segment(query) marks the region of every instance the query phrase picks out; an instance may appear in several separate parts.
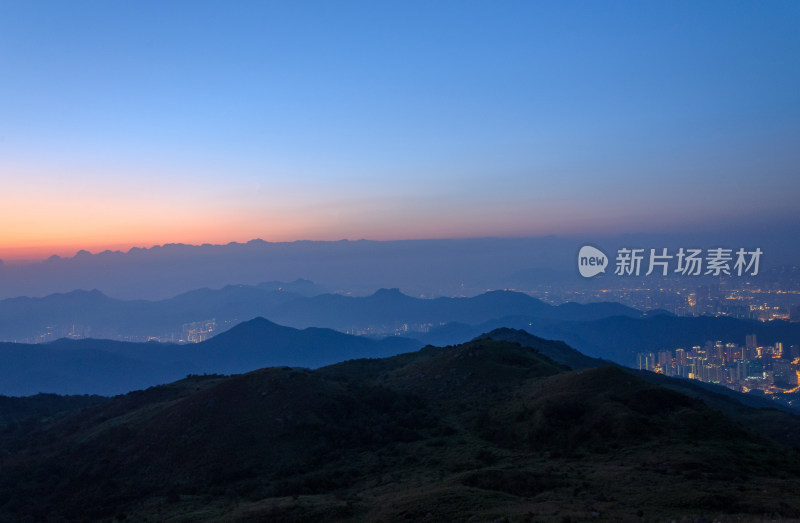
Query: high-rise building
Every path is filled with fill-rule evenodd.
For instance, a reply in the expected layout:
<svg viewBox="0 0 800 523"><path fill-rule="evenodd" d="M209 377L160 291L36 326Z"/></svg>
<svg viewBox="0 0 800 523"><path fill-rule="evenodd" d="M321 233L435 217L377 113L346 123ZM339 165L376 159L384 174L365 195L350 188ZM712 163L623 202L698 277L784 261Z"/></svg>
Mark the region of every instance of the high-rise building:
<svg viewBox="0 0 800 523"><path fill-rule="evenodd" d="M758 345L757 342L757 338L755 334L746 335L745 347L743 349L743 359L748 360L756 359L755 358L757 354L757 349Z"/></svg>
<svg viewBox="0 0 800 523"><path fill-rule="evenodd" d="M749 377L749 361L741 361L736 363L735 372L736 381L743 382Z"/></svg>
<svg viewBox="0 0 800 523"><path fill-rule="evenodd" d="M776 360L773 364L773 368L775 384L780 387L789 388L797 386L797 374L791 363L785 360Z"/></svg>
<svg viewBox="0 0 800 523"><path fill-rule="evenodd" d="M741 359L741 355L738 344L732 343L727 343L725 346L725 362L732 362Z"/></svg>
<svg viewBox="0 0 800 523"><path fill-rule="evenodd" d="M655 359L655 355L652 353L638 353L638 366L639 370L653 370L656 364Z"/></svg>
<svg viewBox="0 0 800 523"><path fill-rule="evenodd" d="M724 362L724 346L722 341L716 341L714 345L713 351L711 353L711 359L713 363L718 364Z"/></svg>

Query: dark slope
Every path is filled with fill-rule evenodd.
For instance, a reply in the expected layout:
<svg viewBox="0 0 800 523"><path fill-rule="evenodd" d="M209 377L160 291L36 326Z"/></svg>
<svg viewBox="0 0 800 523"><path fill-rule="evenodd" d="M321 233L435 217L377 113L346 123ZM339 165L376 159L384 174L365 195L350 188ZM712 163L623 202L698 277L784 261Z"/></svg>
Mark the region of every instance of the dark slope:
<svg viewBox="0 0 800 523"><path fill-rule="evenodd" d="M555 359L510 341L482 339L454 347L432 347L383 359L353 360L315 370L272 368L232 377L200 376L115 398L76 414L32 427L26 438L0 436L0 500L0 520L110 519L192 521L385 521L408 520L440 521L553 520L665 520L687 518L794 518L800 516L800 463L796 452L769 441L698 399L644 380L617 366L571 371L554 360L572 352L558 343L534 341L549 349ZM774 412L784 423L797 423L796 417Z"/></svg>
<svg viewBox="0 0 800 523"><path fill-rule="evenodd" d="M24 424L30 421L46 420L52 417L62 415L107 401L107 398L99 396L81 395L65 396L53 394L38 394L33 396L23 397L16 397L0 396L0 430L15 430L14 424Z"/></svg>
<svg viewBox="0 0 800 523"><path fill-rule="evenodd" d="M610 364L602 359L588 357L569 346L563 342L544 339L530 334L524 330L519 329L499 328L482 335L477 339L490 339L508 341L517 343L525 347L529 347L561 364L574 369L591 368Z"/></svg>
<svg viewBox="0 0 800 523"><path fill-rule="evenodd" d="M800 417L786 417L776 411L781 410L797 414L794 410L766 398L738 392L719 385L661 375L652 372L623 368L624 371L641 379L700 400L711 407L724 413L742 425L752 427L761 434L773 440L793 447L800 446ZM575 369L592 368L616 364L600 359L588 357L562 342L543 339L520 330L502 328L482 335L478 339L491 339L515 342L534 349L557 362ZM742 409L743 405L753 408Z"/></svg>
<svg viewBox="0 0 800 523"><path fill-rule="evenodd" d="M43 454L34 456L22 451L0 461L7 474L0 482L4 500L11 491L18 504L38 518L57 512L60 517L110 518L134 500L179 494L211 496L224 500L229 495L282 495L312 492L349 485L359 473L355 469L346 473L323 471L326 461L335 459L340 467L345 465L349 454L398 442L420 439L415 430L437 424L422 410L420 400L372 387L321 379L307 369L274 368L226 379L193 376L175 384L123 396L27 436ZM27 477L33 482L44 476L60 479L48 485L47 492L38 492L40 485L17 481Z"/></svg>

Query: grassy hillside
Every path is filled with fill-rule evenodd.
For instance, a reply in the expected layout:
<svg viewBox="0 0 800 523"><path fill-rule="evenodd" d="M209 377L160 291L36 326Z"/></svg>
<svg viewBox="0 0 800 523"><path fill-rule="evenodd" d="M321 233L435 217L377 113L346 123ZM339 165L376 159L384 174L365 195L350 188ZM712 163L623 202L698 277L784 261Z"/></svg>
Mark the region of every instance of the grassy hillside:
<svg viewBox="0 0 800 523"><path fill-rule="evenodd" d="M0 438L0 521L93 520L164 521L482 521L675 520L704 517L729 521L800 518L800 458L795 450L755 431L741 420L756 419L763 411L729 405L726 413L711 408L700 399L642 379L619 367L599 367L573 371L558 362L557 346L547 345L553 357L511 341L483 339L452 347L430 347L385 359L355 360L315 370L270 368L232 377L195 375L170 385L127 394L39 424ZM771 425L797 426L797 417L771 410Z"/></svg>

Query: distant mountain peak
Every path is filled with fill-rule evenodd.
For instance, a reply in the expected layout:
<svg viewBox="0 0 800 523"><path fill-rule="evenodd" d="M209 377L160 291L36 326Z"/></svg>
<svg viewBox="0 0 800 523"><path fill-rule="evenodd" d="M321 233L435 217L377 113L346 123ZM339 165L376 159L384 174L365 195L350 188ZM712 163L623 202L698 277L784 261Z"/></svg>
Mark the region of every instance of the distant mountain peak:
<svg viewBox="0 0 800 523"><path fill-rule="evenodd" d="M289 330L294 331L295 329L277 324L263 317L257 317L250 320L244 321L227 330L216 335L202 342L201 345L205 344L232 343L239 343L243 340L248 339L260 338L278 330Z"/></svg>
<svg viewBox="0 0 800 523"><path fill-rule="evenodd" d="M529 296L527 294L517 291L509 289L492 289L494 290L489 290L482 294L489 295L496 295L513 294L517 294Z"/></svg>
<svg viewBox="0 0 800 523"><path fill-rule="evenodd" d="M406 297L408 296L401 292L399 288L381 288L376 291L371 297L394 297L399 296Z"/></svg>
<svg viewBox="0 0 800 523"><path fill-rule="evenodd" d="M263 317L259 316L250 320L245 321L237 325L228 331L226 332L231 332L235 330L243 330L260 329L268 327L281 327L281 326Z"/></svg>
<svg viewBox="0 0 800 523"><path fill-rule="evenodd" d="M110 298L98 289L85 290L87 289L77 289L64 293L58 293L52 294L42 299L57 297L89 298L94 299L108 299Z"/></svg>

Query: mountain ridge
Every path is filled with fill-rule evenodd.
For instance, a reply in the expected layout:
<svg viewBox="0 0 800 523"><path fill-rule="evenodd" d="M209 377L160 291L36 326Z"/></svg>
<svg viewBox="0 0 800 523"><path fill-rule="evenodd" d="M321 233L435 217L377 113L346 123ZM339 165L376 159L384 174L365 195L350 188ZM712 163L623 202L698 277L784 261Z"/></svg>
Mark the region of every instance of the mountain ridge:
<svg viewBox="0 0 800 523"><path fill-rule="evenodd" d="M138 300L128 301L111 298L96 290L56 294L43 298L13 298L0 301L0 339L11 341L29 341L41 339L42 333L50 333L57 338L75 334L110 339L129 338L167 337L170 332L174 341L184 324L214 320L219 329L258 316L268 317L279 323L297 328L312 327L327 327L345 332L359 330L368 331L378 329L386 335L405 325L411 330L453 321L478 323L509 315L544 317L558 319L591 319L616 314L640 316L640 312L622 305L609 303L549 305L525 294L511 291L493 291L470 298L417 298L404 294L398 289L380 289L369 296L355 297L328 293L305 296L292 290L309 293L318 288L308 281L297 281L290 284L228 285L220 289L197 289L166 300L152 301Z"/></svg>
<svg viewBox="0 0 800 523"><path fill-rule="evenodd" d="M0 519L107 519L201 521L368 521L408 519L432 521L473 521L689 519L752 520L766 515L787 519L800 517L800 495L790 487L800 481L800 456L796 450L749 429L759 410L741 406L726 414L709 407L701 400L644 380L622 367L604 366L573 371L534 348L510 341L490 339L486 336L452 347L431 347L382 359L352 360L314 370L281 367L262 369L235 376L190 376L177 382L112 398L66 415L0 431L0 497L13 501L0 505ZM566 345L532 337L528 340L560 357L574 356ZM800 417L772 411L779 423L800 431ZM527 333L508 331L493 334L523 336Z"/></svg>
<svg viewBox="0 0 800 523"><path fill-rule="evenodd" d="M241 324L208 340L195 344L136 343L94 339L78 340L64 339L45 344L0 343L0 357L5 363L0 369L0 394L21 396L39 393L90 394L112 395L176 380L188 374L207 373L241 373L268 366L317 367L355 357L381 357L417 348L422 345L414 340L396 337L385 340L375 340L346 334L328 329L297 329L277 324L263 318L257 318Z"/></svg>

